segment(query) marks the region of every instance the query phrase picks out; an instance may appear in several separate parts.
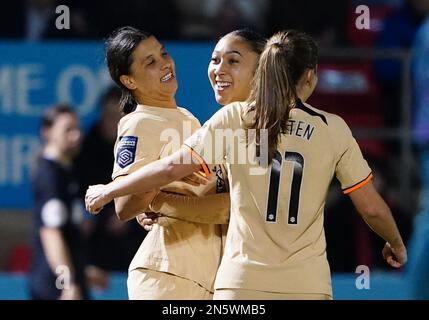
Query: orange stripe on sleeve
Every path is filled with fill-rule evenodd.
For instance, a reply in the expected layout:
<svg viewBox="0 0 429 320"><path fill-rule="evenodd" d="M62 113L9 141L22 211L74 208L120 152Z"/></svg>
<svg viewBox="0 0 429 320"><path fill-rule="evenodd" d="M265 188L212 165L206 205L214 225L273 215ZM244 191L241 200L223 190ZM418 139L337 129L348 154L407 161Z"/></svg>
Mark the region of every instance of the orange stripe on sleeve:
<svg viewBox="0 0 429 320"><path fill-rule="evenodd" d="M202 157L192 149L192 148L185 144L183 144L182 147L184 147L188 149L188 150L191 154L191 156L199 162L202 168L202 171L201 168L198 172L201 176L206 177L210 176L210 172L207 165Z"/></svg>
<svg viewBox="0 0 429 320"><path fill-rule="evenodd" d="M343 194L348 194L354 191L368 183L372 178L373 176L371 172L369 175L369 176L362 181L350 187L343 190Z"/></svg>

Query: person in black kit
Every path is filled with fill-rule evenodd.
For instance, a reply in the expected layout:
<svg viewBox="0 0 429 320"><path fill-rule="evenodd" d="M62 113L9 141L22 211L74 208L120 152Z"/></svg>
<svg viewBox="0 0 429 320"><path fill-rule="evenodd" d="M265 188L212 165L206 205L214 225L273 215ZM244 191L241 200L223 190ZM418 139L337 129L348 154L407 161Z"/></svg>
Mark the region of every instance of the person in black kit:
<svg viewBox="0 0 429 320"><path fill-rule="evenodd" d="M103 209L104 213L95 217L92 216L84 221L84 228L89 265L86 270L87 277L93 285L99 288L105 288L108 284L108 275L105 271L127 272L129 263L146 235L146 231L141 228L137 222L127 223L119 220L116 216L114 205L110 204ZM117 125L121 116L118 105L122 93L116 86L112 86L101 96L99 118L84 137L80 154L76 157L76 172L82 194L82 200L88 186L101 181L107 183L111 181L111 174L113 170L114 156L113 152L117 131Z"/></svg>
<svg viewBox="0 0 429 320"><path fill-rule="evenodd" d="M47 300L60 299L71 300L88 298L88 292L85 284L83 248L80 236L80 225L82 218L81 200L78 193L79 189L72 170L72 159L79 149L81 133L77 116L69 106L59 105L47 110L42 118L41 132L44 143L42 153L38 160L33 176L34 210L33 254L29 278L31 299L49 299Z"/></svg>

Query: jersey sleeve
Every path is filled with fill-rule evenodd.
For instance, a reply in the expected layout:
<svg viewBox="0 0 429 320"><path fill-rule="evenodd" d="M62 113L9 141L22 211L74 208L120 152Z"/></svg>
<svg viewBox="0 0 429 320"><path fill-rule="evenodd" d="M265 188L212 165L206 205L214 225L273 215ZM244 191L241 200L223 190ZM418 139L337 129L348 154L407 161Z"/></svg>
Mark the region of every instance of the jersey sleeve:
<svg viewBox="0 0 429 320"><path fill-rule="evenodd" d="M184 142L184 148L188 149L194 159L198 161L201 165L205 175L209 175L209 165L212 165L222 163L228 154L228 145L227 138L234 134L233 129L234 122L233 105L229 105L222 108L217 112L196 132Z"/></svg>
<svg viewBox="0 0 429 320"><path fill-rule="evenodd" d="M161 148L160 138L158 132L157 127L153 125L152 120L142 119L137 119L128 118L118 124L118 137L114 149L114 165L112 177L113 180L120 176L127 175L137 170L147 164L159 159Z"/></svg>
<svg viewBox="0 0 429 320"><path fill-rule="evenodd" d="M200 122L191 112L184 108L180 107L177 108L184 114L185 114L186 117L188 117L192 124L192 130L193 132L201 127L201 123Z"/></svg>
<svg viewBox="0 0 429 320"><path fill-rule="evenodd" d="M341 118L337 117L335 131L335 135L339 140L337 153L338 159L335 171L336 177L340 181L342 190L345 195L359 188L367 183L371 180L372 176L371 170L363 156L358 144L346 123Z"/></svg>

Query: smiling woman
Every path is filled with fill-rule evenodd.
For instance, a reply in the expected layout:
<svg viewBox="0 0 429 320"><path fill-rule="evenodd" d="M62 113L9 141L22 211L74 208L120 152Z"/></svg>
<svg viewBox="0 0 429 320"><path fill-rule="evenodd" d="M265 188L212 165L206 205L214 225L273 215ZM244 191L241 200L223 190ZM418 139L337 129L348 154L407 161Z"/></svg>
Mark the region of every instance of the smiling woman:
<svg viewBox="0 0 429 320"><path fill-rule="evenodd" d="M124 114L118 125L118 136L115 146L115 160L112 178L117 180L158 159L168 155L167 149L174 153L186 137L184 128L188 128L188 136L200 127L199 121L187 110L176 106L175 96L178 86L174 61L160 42L152 35L130 27L124 27L114 32L107 42L107 62L111 77L122 90L120 107ZM222 242L220 226L213 220L209 223L194 223L181 220L163 218L165 223L156 226L146 237L129 266L128 291L130 299L208 299L212 297L214 279L220 260ZM120 220L130 220L145 211L150 211L149 207L158 191L122 197L115 200L116 212ZM202 195L208 191L216 193L216 179L205 186L198 186L182 182L176 182L163 187L163 193L191 196ZM180 138L180 144L173 150L164 137L167 130L173 130ZM228 212L228 194L213 194L211 199L225 208L224 212Z"/></svg>
<svg viewBox="0 0 429 320"><path fill-rule="evenodd" d="M119 78L120 82L129 90L133 93L134 99L141 104L167 108L177 108L174 96L177 90L178 86L175 74L175 65L173 60L167 52L164 46L160 44L154 36L149 36L148 38L140 42L131 55L133 62L131 65L129 74L122 74Z"/></svg>
<svg viewBox="0 0 429 320"><path fill-rule="evenodd" d="M265 40L259 35L247 30L238 30L230 33L221 38L214 49L208 69L208 76L215 95L216 100L219 104L224 105L236 101L245 101L249 96L251 88L251 83L257 64L259 56L265 44Z"/></svg>
<svg viewBox="0 0 429 320"><path fill-rule="evenodd" d="M175 65L173 60L167 52L164 46L160 44L156 38L150 34L130 27L124 27L114 32L107 41L107 61L111 77L122 90L122 97L120 103L121 110L126 114L134 111L137 103L152 106L166 108L176 108L175 96L178 86L175 76Z"/></svg>

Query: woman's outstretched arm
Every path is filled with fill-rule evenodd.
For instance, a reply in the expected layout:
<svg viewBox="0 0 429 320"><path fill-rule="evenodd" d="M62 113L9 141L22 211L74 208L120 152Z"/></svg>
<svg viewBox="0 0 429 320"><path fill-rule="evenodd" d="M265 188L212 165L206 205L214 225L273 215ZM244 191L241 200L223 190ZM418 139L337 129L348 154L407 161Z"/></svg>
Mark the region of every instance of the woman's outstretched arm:
<svg viewBox="0 0 429 320"><path fill-rule="evenodd" d="M106 185L95 185L88 188L85 199L86 209L92 213L97 213L101 210L103 206L111 201L115 198L127 195L145 192L151 190L161 187L171 182L182 178L196 171L201 168L201 164L196 162L191 156L188 149L182 148L169 156L148 164L122 179L116 180Z"/></svg>

